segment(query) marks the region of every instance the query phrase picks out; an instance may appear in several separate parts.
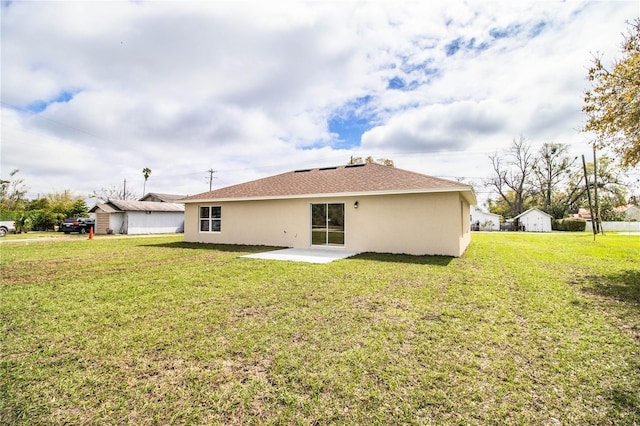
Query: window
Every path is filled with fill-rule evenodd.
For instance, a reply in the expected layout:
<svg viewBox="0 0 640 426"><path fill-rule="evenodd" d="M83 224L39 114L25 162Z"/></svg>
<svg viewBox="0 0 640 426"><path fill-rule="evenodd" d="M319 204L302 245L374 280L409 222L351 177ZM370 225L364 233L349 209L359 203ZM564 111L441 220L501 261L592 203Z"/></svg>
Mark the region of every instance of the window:
<svg viewBox="0 0 640 426"><path fill-rule="evenodd" d="M221 232L221 206L201 206L200 209L199 219L200 223L200 232Z"/></svg>
<svg viewBox="0 0 640 426"><path fill-rule="evenodd" d="M344 204L340 203L332 204L321 204L311 204L312 245L344 245L344 234L345 230L344 223Z"/></svg>

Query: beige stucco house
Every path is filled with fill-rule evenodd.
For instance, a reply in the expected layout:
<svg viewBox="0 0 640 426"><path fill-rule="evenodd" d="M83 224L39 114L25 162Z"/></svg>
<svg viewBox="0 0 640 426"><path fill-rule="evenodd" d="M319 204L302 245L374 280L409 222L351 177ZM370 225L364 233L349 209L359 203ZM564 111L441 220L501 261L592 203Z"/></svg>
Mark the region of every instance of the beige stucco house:
<svg viewBox="0 0 640 426"><path fill-rule="evenodd" d="M470 206L477 203L472 186L378 164L356 164L343 166L293 171L184 198L185 208L184 241L206 243L264 245L308 249L341 249L358 252L382 252L421 255L438 255L461 256L470 241Z"/></svg>

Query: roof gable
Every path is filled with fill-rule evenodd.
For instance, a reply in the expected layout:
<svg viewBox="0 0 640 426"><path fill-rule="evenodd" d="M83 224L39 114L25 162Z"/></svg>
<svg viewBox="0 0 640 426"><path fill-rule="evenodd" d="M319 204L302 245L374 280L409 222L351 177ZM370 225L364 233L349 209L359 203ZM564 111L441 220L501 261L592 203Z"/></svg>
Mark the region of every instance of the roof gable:
<svg viewBox="0 0 640 426"><path fill-rule="evenodd" d="M181 201L190 202L209 200L270 199L277 198L298 198L322 195L379 194L396 193L447 192L463 192L470 204L476 204L476 199L471 186L454 181L434 177L379 164L358 164L352 165L310 169L293 171L187 197Z"/></svg>
<svg viewBox="0 0 640 426"><path fill-rule="evenodd" d="M513 219L517 219L527 215L531 213L536 212L548 217L553 220L553 216L552 216L547 213L536 208L531 208L520 214L514 217Z"/></svg>

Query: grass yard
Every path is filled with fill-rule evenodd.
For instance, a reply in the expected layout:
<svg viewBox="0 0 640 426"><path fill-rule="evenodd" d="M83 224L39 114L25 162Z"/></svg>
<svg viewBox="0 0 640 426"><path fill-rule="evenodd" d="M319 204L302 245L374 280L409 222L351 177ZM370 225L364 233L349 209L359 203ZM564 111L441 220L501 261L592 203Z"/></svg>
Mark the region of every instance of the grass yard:
<svg viewBox="0 0 640 426"><path fill-rule="evenodd" d="M492 233L475 235L463 258L366 254L324 265L238 258L263 248L187 244L180 236L81 239L1 243L0 345L0 424L17 425L296 424L640 424L640 237L609 234L594 241L590 233L543 234Z"/></svg>

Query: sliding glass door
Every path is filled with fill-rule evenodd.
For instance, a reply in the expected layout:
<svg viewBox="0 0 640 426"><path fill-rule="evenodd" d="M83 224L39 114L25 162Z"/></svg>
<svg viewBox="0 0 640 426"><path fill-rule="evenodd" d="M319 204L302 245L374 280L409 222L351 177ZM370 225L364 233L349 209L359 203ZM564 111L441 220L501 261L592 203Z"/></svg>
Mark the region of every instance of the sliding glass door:
<svg viewBox="0 0 640 426"><path fill-rule="evenodd" d="M321 203L321 204L311 204L311 223L312 227L311 231L312 241L312 245L329 245L344 246L344 213L345 209L343 203Z"/></svg>

